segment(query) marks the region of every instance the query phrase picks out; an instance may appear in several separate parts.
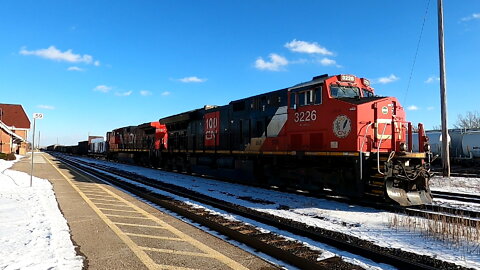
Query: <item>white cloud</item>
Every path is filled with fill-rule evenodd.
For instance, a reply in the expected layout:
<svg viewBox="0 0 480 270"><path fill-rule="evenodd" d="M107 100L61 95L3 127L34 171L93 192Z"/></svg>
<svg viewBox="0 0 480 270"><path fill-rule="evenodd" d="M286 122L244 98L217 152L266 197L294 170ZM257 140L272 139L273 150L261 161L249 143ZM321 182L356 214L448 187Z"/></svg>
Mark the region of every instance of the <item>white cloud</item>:
<svg viewBox="0 0 480 270"><path fill-rule="evenodd" d="M34 55L43 58L56 61L63 61L73 63L83 63L88 64L97 63L98 61L93 62L93 56L85 54L83 55L78 54L74 54L71 49L64 52L58 50L55 46L51 46L46 49L31 50L31 52L24 47L18 52L22 55Z"/></svg>
<svg viewBox="0 0 480 270"><path fill-rule="evenodd" d="M259 57L255 62L255 67L258 69L262 70L279 71L281 67L285 66L289 64L289 61L284 57L273 53L269 55L270 61L270 62L265 61L262 57Z"/></svg>
<svg viewBox="0 0 480 270"><path fill-rule="evenodd" d="M68 67L67 70L70 71L83 71L85 70L81 68L76 66L70 66L72 67Z"/></svg>
<svg viewBox="0 0 480 270"><path fill-rule="evenodd" d="M129 96L134 92L132 91L126 91L124 92L116 92L115 95L118 96Z"/></svg>
<svg viewBox="0 0 480 270"><path fill-rule="evenodd" d="M393 74L389 75L391 76L386 77L382 77L377 80L378 83L382 84L386 84L391 83L398 80L399 78Z"/></svg>
<svg viewBox="0 0 480 270"><path fill-rule="evenodd" d="M92 90L101 92L105 93L109 92L113 87L105 85L99 85L97 86Z"/></svg>
<svg viewBox="0 0 480 270"><path fill-rule="evenodd" d="M37 108L45 109L50 110L54 110L55 108L54 106L48 105L38 105Z"/></svg>
<svg viewBox="0 0 480 270"><path fill-rule="evenodd" d="M472 15L462 18L461 21L468 21L478 19L480 19L480 13L473 13Z"/></svg>
<svg viewBox="0 0 480 270"><path fill-rule="evenodd" d="M100 61L96 60L95 62L94 60L94 64L93 62L94 66L100 66Z"/></svg>
<svg viewBox="0 0 480 270"><path fill-rule="evenodd" d="M440 79L439 77L435 76L431 76L426 80L423 82L427 83L431 83L435 81L439 81Z"/></svg>
<svg viewBox="0 0 480 270"><path fill-rule="evenodd" d="M319 63L324 66L332 66L341 67L341 66L337 64L335 60L327 58L322 58L324 59L319 60Z"/></svg>
<svg viewBox="0 0 480 270"><path fill-rule="evenodd" d="M284 46L290 50L294 52L306 53L311 54L332 55L333 55L333 53L325 48L325 47L320 46L319 44L315 42L311 43L294 39L290 42L287 42Z"/></svg>
<svg viewBox="0 0 480 270"><path fill-rule="evenodd" d="M192 77L186 77L178 80L184 83L199 83L204 82L208 79L199 78L195 76L190 76Z"/></svg>
<svg viewBox="0 0 480 270"><path fill-rule="evenodd" d="M171 93L172 92L166 91L165 91L160 94L163 96L169 96Z"/></svg>
<svg viewBox="0 0 480 270"><path fill-rule="evenodd" d="M430 111L434 110L434 107L432 106L430 106L426 108L428 109L426 110Z"/></svg>
<svg viewBox="0 0 480 270"><path fill-rule="evenodd" d="M407 110L411 111L415 111L420 109L415 105L411 105L407 107Z"/></svg>
<svg viewBox="0 0 480 270"><path fill-rule="evenodd" d="M151 92L147 90L141 90L140 93L140 95L144 96L148 96L152 95L152 92Z"/></svg>

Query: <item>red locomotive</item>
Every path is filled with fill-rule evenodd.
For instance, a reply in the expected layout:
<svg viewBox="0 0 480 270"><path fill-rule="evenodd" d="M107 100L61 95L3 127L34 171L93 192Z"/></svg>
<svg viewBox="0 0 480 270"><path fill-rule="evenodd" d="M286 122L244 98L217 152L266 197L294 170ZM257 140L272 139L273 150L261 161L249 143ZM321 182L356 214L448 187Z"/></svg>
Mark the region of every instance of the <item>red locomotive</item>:
<svg viewBox="0 0 480 270"><path fill-rule="evenodd" d="M148 163L164 168L215 176L260 185L271 185L317 191L328 189L338 194L356 198L373 196L392 199L402 205L415 205L428 203L432 200L429 189L429 163L430 155L427 140L420 125L419 145L423 145L422 152L412 152L412 124L406 121L405 112L396 98L375 96L368 80L350 75L333 76L323 75L315 77L310 81L287 88L231 102L224 106L210 106L163 118L159 122L135 127L135 132L127 131L130 127L114 130L106 137L110 144L110 156L134 158L137 162ZM144 141L146 135L151 143L141 143L137 140ZM125 143L131 136L133 144Z"/></svg>

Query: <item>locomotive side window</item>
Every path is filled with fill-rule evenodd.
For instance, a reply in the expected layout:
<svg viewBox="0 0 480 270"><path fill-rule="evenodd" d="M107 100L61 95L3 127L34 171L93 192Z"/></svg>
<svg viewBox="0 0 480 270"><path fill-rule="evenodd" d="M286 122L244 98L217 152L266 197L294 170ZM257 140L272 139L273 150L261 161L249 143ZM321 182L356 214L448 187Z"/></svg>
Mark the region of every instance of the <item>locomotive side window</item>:
<svg viewBox="0 0 480 270"><path fill-rule="evenodd" d="M296 103L297 95L296 93L291 93L290 96L290 108L295 109L296 107L295 108Z"/></svg>
<svg viewBox="0 0 480 270"><path fill-rule="evenodd" d="M303 91L298 93L298 105L301 106L309 105L313 104L313 98L314 100L313 91L311 90L306 90L308 91Z"/></svg>
<svg viewBox="0 0 480 270"><path fill-rule="evenodd" d="M299 106L303 106L306 105L305 100L306 102L306 97L305 92L302 92L298 93L298 104Z"/></svg>
<svg viewBox="0 0 480 270"><path fill-rule="evenodd" d="M296 108L296 106L303 106L317 104L321 104L322 102L321 92L321 88L317 88L313 90L308 90L295 93L291 93L290 100L290 108Z"/></svg>
<svg viewBox="0 0 480 270"><path fill-rule="evenodd" d="M314 104L317 105L322 103L322 89L321 87L314 89L314 96L315 100Z"/></svg>

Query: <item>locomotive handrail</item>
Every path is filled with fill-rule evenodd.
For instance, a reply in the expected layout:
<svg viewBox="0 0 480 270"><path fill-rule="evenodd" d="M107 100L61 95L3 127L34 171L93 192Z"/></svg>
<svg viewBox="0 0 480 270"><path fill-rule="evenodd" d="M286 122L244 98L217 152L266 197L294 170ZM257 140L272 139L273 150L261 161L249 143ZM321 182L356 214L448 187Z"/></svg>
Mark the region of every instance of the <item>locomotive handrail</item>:
<svg viewBox="0 0 480 270"><path fill-rule="evenodd" d="M368 135L368 130L373 123L374 125L374 122L371 123L364 126L365 128L366 126L365 132L360 149L359 155L360 161L359 163L360 167L360 180L364 179L363 178L363 159L362 161L363 148L365 144L367 133Z"/></svg>
<svg viewBox="0 0 480 270"><path fill-rule="evenodd" d="M380 148L383 141L385 131L388 124L392 124L393 121L392 119L392 122L383 122L384 126L384 128L382 132L382 136L381 134L380 139L377 149L377 170L381 175L385 175L384 173L380 171ZM378 120L377 123L378 125Z"/></svg>

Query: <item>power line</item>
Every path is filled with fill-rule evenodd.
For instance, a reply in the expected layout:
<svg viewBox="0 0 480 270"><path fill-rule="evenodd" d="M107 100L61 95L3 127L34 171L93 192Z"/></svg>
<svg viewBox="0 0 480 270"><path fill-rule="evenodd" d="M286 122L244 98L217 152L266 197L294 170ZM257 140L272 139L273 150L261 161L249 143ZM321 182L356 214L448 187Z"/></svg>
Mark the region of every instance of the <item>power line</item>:
<svg viewBox="0 0 480 270"><path fill-rule="evenodd" d="M428 0L427 5L425 12L424 18L423 19L423 23L422 23L420 35L418 40L416 49L412 66L409 78L405 95L403 102L403 104L406 104L406 101L412 78L415 65L418 53L419 48L421 41L423 33L424 27L428 13L429 6L430 2L430 0Z"/></svg>

